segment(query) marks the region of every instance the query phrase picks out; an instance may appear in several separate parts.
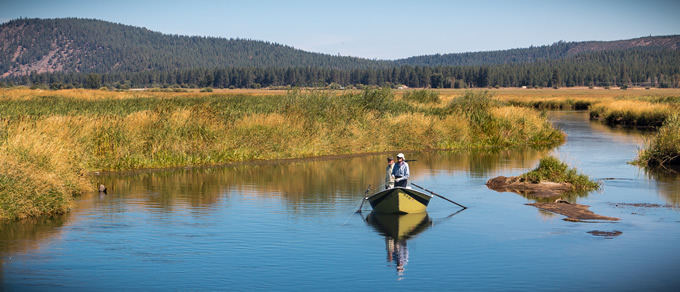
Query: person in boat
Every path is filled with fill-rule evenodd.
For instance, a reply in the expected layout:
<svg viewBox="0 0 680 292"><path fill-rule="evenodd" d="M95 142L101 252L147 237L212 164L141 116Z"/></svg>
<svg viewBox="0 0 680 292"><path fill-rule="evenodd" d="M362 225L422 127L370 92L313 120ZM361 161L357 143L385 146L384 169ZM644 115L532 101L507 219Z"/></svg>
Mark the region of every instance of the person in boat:
<svg viewBox="0 0 680 292"><path fill-rule="evenodd" d="M404 154L400 152L397 156L397 163L394 165L392 173L395 182L394 185L396 187L408 187L408 180L410 173L409 167L405 160Z"/></svg>
<svg viewBox="0 0 680 292"><path fill-rule="evenodd" d="M387 157L387 162L388 164L386 168L386 173L385 180L384 185L385 183L385 189L390 189L394 187L394 179L395 179L392 173L393 172L394 164L394 159L392 156L388 156L390 157Z"/></svg>

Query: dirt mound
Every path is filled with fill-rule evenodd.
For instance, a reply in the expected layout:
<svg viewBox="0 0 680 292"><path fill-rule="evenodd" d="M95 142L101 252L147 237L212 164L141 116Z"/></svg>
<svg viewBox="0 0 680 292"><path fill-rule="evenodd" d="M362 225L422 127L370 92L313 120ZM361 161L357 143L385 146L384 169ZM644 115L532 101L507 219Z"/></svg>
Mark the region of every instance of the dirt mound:
<svg viewBox="0 0 680 292"><path fill-rule="evenodd" d="M573 190L573 186L568 183L560 183L548 182L534 183L522 182L519 177L510 177L500 176L489 180L488 180L486 184L488 188L499 192L512 192L524 195L528 195L540 198L549 198L558 197L565 193Z"/></svg>

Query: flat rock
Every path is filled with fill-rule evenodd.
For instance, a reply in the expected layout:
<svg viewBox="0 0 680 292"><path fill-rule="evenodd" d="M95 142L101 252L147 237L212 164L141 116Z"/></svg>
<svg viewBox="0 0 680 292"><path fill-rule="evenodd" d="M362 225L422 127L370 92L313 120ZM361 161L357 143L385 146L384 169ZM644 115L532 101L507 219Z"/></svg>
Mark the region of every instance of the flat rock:
<svg viewBox="0 0 680 292"><path fill-rule="evenodd" d="M612 238L618 236L622 234L622 232L617 230L611 231L607 231L593 230L593 231L586 232L593 235L593 236L597 236L607 238Z"/></svg>
<svg viewBox="0 0 680 292"><path fill-rule="evenodd" d="M526 205L533 206L545 210L566 216L568 217L567 220L577 221L586 220L596 220L617 221L621 219L619 218L603 216L596 214L589 210L588 211L589 206L587 205L574 204L558 203L531 203Z"/></svg>

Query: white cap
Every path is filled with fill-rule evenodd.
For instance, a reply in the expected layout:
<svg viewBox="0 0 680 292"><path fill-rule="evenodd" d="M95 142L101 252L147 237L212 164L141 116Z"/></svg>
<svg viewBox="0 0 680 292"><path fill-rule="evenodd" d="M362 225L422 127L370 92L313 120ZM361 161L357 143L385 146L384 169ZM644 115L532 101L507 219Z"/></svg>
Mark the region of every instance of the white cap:
<svg viewBox="0 0 680 292"><path fill-rule="evenodd" d="M397 156L397 158L400 158L405 159L404 154L403 153L399 153Z"/></svg>

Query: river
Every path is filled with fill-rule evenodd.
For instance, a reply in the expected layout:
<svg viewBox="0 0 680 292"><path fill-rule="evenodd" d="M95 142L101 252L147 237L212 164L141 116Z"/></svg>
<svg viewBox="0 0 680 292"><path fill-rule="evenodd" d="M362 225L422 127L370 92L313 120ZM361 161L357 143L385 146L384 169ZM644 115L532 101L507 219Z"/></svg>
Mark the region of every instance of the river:
<svg viewBox="0 0 680 292"><path fill-rule="evenodd" d="M81 197L75 210L65 215L0 225L0 291L201 290L250 291L254 290L417 291L562 290L675 291L680 287L680 251L680 177L676 174L649 173L626 163L635 157L645 133L608 127L589 121L587 112L559 111L550 113L551 120L568 134L568 142L554 149L494 151L405 153L411 164L412 181L468 207L464 211L444 200L433 197L426 214L402 219L370 216L370 206L364 204L362 213L355 213L367 186L380 184L385 165L385 155L368 155L338 159L320 159L248 164L200 169L187 169L101 176L101 181L109 187L108 194ZM483 185L490 177L519 175L535 167L540 158L551 153L594 178L602 179L603 189L567 199L588 206L597 214L621 218L616 222L569 222L562 216L525 205L535 201L513 193L498 193Z"/></svg>

